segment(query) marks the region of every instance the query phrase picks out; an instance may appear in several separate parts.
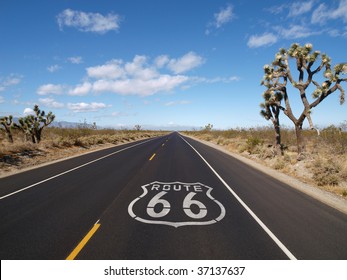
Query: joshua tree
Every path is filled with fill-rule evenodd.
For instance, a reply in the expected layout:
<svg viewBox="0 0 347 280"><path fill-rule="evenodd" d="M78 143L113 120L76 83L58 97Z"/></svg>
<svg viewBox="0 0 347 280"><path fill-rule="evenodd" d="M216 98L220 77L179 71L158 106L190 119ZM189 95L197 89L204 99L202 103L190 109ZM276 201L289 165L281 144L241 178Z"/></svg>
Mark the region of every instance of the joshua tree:
<svg viewBox="0 0 347 280"><path fill-rule="evenodd" d="M12 130L10 129L15 128L15 123L13 122L13 118L11 114L10 116L6 117L4 117L0 118L0 124L5 128L3 128L8 138L9 142L13 143L14 141L13 142Z"/></svg>
<svg viewBox="0 0 347 280"><path fill-rule="evenodd" d="M280 49L271 65L265 65L264 70L265 74L262 83L267 89L265 99L265 105L267 99L272 100L271 95L276 95L281 96L274 106L279 109L292 121L295 126L298 152L301 155L305 148L302 133L302 127L306 118L311 129L315 129L311 116L311 110L323 101L327 97L335 91L340 91L340 104L344 104L345 94L340 82L347 82L347 77L342 76L347 73L347 63L336 64L332 69L331 64L331 59L325 54L321 54L320 51L313 51L312 44L307 44L303 46L295 43L288 50L284 49ZM289 83L297 90L303 105L302 113L297 117L295 117L291 107L288 91ZM290 57L294 60L295 67L298 72L298 80L294 79L290 63ZM313 87L312 94L312 102L307 97L307 91L310 85ZM316 75L324 69L323 77L318 82ZM267 105L272 109L273 100ZM282 98L284 101L284 107L280 106Z"/></svg>
<svg viewBox="0 0 347 280"><path fill-rule="evenodd" d="M273 124L275 132L274 154L278 155L282 155L283 153L281 141L281 134L279 117L281 108L281 101L283 98L281 92L272 90L271 88L271 84L270 82L267 86L268 88L263 94L264 99L264 103L261 103L260 106L262 109L260 113L267 120L271 120Z"/></svg>
<svg viewBox="0 0 347 280"><path fill-rule="evenodd" d="M142 125L138 125L138 124L134 126L134 128L136 131L140 131L142 127L140 126Z"/></svg>
<svg viewBox="0 0 347 280"><path fill-rule="evenodd" d="M19 119L19 123L18 128L23 131L25 136L25 140L28 141L29 139L30 138L33 143L36 143L34 129L33 131L32 118L34 116L27 116L27 117Z"/></svg>
<svg viewBox="0 0 347 280"><path fill-rule="evenodd" d="M211 131L213 127L213 125L209 123L210 124L205 125L205 126L204 130L207 131Z"/></svg>
<svg viewBox="0 0 347 280"><path fill-rule="evenodd" d="M41 136L43 128L47 126L53 122L55 118L55 115L51 112L49 112L46 116L45 112L40 110L38 106L39 105L35 105L33 110L35 114L36 115L28 115L27 117L19 119L20 126L19 127L23 130L26 135L30 135L33 143L39 143L41 140Z"/></svg>

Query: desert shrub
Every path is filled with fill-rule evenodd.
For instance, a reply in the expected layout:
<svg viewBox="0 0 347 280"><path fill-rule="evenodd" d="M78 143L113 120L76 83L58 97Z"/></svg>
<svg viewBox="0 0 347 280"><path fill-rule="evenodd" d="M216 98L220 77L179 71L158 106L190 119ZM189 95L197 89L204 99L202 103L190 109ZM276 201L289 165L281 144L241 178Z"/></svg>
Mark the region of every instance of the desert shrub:
<svg viewBox="0 0 347 280"><path fill-rule="evenodd" d="M64 147L69 148L67 147L72 147L74 144L73 140L70 138L61 138L59 141L59 145L60 147Z"/></svg>
<svg viewBox="0 0 347 280"><path fill-rule="evenodd" d="M319 158L314 161L314 162L312 166L313 172L313 177L312 177L319 186L330 185L338 185L340 181L339 173L341 169L341 168L336 162L331 159L323 159Z"/></svg>
<svg viewBox="0 0 347 280"><path fill-rule="evenodd" d="M275 162L273 163L272 167L277 170L281 170L285 168L287 163L286 162L283 158L276 158Z"/></svg>
<svg viewBox="0 0 347 280"><path fill-rule="evenodd" d="M334 154L345 154L347 151L347 132L342 131L341 129L332 125L326 128L321 131L321 140L325 145L329 145Z"/></svg>
<svg viewBox="0 0 347 280"><path fill-rule="evenodd" d="M262 145L264 141L256 136L252 136L248 138L247 139L246 144L246 148L249 153L254 153L256 148L257 148L258 145Z"/></svg>

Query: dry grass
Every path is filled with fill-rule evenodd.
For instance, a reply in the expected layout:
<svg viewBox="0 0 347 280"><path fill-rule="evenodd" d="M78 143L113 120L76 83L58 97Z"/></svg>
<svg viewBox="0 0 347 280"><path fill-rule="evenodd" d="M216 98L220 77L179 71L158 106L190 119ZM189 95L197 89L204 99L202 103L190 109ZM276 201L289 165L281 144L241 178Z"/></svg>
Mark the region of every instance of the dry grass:
<svg viewBox="0 0 347 280"><path fill-rule="evenodd" d="M304 133L306 148L305 159L298 161L295 132L293 130L282 128L282 142L284 146L284 155L279 157L273 152L274 132L272 128L268 127L263 127L247 129L234 129L222 131L215 130L211 131L189 131L185 133L203 140L210 141L216 144L223 146L230 151L235 152L252 159L277 170L295 177L307 183L313 184L320 188L334 193L347 199L347 133L333 126L331 126L322 130L319 137L315 131L305 130Z"/></svg>
<svg viewBox="0 0 347 280"><path fill-rule="evenodd" d="M5 175L28 167L63 158L107 147L114 145L166 134L166 132L156 131L112 130L114 129L100 130L95 130L87 128L78 128L74 129L56 128L43 129L43 140L38 144L34 144L24 139L24 135L19 131L14 131L14 143L9 143L4 134L0 134L0 175Z"/></svg>

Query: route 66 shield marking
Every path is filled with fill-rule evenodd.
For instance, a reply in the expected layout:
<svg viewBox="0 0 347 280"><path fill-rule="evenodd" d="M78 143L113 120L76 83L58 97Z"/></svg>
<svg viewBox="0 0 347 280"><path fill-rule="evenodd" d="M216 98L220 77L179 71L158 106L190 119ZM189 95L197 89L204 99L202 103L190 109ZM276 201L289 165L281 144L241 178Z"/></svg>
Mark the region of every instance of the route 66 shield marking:
<svg viewBox="0 0 347 280"><path fill-rule="evenodd" d="M191 225L210 225L218 222L222 220L226 213L224 206L211 195L213 188L200 183L192 183L172 182L168 183L155 181L141 187L143 191L142 195L134 199L128 206L128 212L131 217L140 222L148 224L161 224L176 227Z"/></svg>

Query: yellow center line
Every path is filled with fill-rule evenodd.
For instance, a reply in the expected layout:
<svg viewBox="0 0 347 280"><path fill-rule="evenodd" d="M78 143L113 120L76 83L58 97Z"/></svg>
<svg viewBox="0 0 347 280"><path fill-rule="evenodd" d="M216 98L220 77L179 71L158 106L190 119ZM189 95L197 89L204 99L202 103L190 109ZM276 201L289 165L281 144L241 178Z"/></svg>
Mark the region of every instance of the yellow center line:
<svg viewBox="0 0 347 280"><path fill-rule="evenodd" d="M66 259L67 260L74 260L79 253L90 239L98 229L100 226L100 224L99 223L95 223L93 227L82 240L77 246L70 254Z"/></svg>
<svg viewBox="0 0 347 280"><path fill-rule="evenodd" d="M149 160L150 161L154 158L156 154L154 153Z"/></svg>

